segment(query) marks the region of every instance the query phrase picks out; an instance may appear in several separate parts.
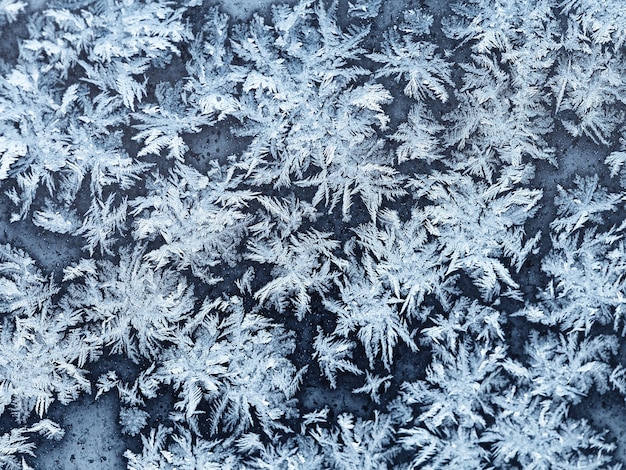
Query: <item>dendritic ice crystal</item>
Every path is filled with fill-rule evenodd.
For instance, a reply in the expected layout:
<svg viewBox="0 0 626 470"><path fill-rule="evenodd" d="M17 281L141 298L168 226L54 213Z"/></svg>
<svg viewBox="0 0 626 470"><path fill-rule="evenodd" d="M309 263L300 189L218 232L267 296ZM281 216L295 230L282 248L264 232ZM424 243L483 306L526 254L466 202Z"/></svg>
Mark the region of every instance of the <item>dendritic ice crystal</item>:
<svg viewBox="0 0 626 470"><path fill-rule="evenodd" d="M626 355L626 7L622 1L588 0L359 0L225 1L179 0L0 0L0 469L342 469L462 469L620 469L626 460ZM87 448L105 434L113 444L101 451Z"/></svg>

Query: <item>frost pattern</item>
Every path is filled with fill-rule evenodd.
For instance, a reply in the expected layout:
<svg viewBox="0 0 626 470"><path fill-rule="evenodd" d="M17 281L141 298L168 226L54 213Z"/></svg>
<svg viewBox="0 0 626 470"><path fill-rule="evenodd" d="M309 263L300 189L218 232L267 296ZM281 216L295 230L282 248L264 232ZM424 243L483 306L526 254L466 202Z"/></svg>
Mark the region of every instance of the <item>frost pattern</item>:
<svg viewBox="0 0 626 470"><path fill-rule="evenodd" d="M349 469L618 468L615 438L582 415L597 395L626 396L626 370L619 352L626 330L625 155L624 112L626 89L624 8L617 1L575 0L428 2L422 7L372 0L298 0L236 23L218 6L207 7L198 1L126 0L57 1L37 12L21 1L0 0L0 39L16 40L16 49L0 61L0 195L3 220L0 249L0 412L6 426L0 434L0 467L33 469L40 439L64 439L62 425L49 419L58 403L70 406L82 395L117 395L120 431L142 443L124 454L129 469ZM31 241L83 250L75 259L50 266ZM171 400L170 410L154 411Z"/></svg>

